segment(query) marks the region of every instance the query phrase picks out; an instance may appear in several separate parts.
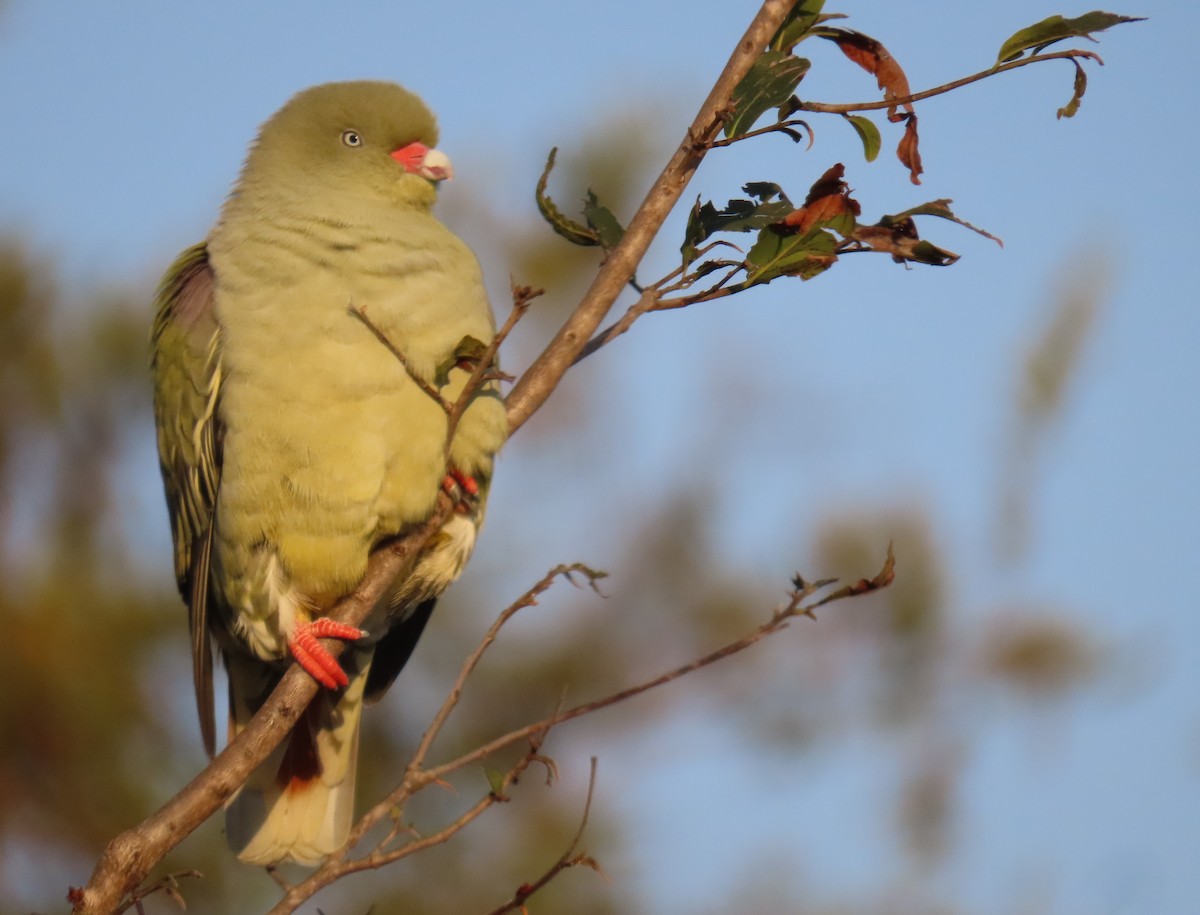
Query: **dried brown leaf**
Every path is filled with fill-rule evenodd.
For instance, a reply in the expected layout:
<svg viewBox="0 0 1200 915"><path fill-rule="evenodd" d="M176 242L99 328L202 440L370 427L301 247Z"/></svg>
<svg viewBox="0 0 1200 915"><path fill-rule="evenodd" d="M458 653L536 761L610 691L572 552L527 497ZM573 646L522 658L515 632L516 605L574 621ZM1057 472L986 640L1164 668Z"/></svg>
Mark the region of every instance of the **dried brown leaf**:
<svg viewBox="0 0 1200 915"><path fill-rule="evenodd" d="M830 225L842 234L846 234L853 229L854 221L861 211L858 202L849 196L849 188L844 179L844 164L837 163L825 172L812 187L803 205L788 214L779 224L802 234L817 225Z"/></svg>
<svg viewBox="0 0 1200 915"><path fill-rule="evenodd" d="M911 93L906 75L898 63L878 40L856 31L847 29L831 29L835 34L833 39L845 56L876 77L879 88L883 89L885 100L908 97ZM895 121L899 119L895 107L887 109L889 120ZM905 110L911 113L911 105L905 104Z"/></svg>
<svg viewBox="0 0 1200 915"><path fill-rule="evenodd" d="M907 121L904 134L897 147L897 155L900 160L910 171L910 179L913 184L921 184L920 177L923 171L919 149L919 141L917 129L917 118L915 113L910 113L904 116Z"/></svg>

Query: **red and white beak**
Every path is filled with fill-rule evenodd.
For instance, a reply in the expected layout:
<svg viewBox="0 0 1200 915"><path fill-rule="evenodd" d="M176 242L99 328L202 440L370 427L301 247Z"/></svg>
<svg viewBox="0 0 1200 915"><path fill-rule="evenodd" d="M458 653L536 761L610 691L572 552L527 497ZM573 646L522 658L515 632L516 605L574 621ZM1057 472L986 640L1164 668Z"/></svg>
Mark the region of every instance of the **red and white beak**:
<svg viewBox="0 0 1200 915"><path fill-rule="evenodd" d="M433 182L453 179L453 168L447 155L436 148L432 149L419 142L415 142L389 153L407 172L421 176Z"/></svg>

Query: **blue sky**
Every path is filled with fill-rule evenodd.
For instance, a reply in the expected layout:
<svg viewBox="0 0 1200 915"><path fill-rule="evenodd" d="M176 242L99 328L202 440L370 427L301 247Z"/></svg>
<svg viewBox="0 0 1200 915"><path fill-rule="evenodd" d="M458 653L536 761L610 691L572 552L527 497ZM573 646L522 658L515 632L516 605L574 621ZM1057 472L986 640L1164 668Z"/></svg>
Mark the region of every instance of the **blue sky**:
<svg viewBox="0 0 1200 915"><path fill-rule="evenodd" d="M643 496L681 468L681 447L702 477L718 466L729 551L784 581L810 541L780 531L817 522L852 505L926 503L956 570L956 605L965 615L1036 595L1081 615L1102 639L1146 659L1153 672L1134 696L1073 706L1060 724L1049 761L1029 762L1030 740L1018 728L993 734L971 776L969 805L981 826L973 856L955 867L951 895L992 913L1030 862L1049 855L1061 875L1052 912L1195 912L1200 905L1200 620L1194 589L1200 508L1200 325L1192 220L1200 208L1195 166L1197 81L1191 68L1200 15L1195 5L1148 0L1115 11L1152 19L1104 34L1080 115L1059 123L1053 113L1070 95L1070 65L1027 68L920 106L925 185L912 188L889 148L870 166L843 125L816 120L817 149L804 155L781 139L710 159L690 191L723 201L746 179L780 179L795 198L833 161L842 161L867 217L948 196L961 216L1005 238L1005 248L951 226L925 222L924 235L964 256L954 268L903 270L880 258L861 258L805 285L776 284L731 312L716 306L649 319L604 355L625 369L613 395L644 404L607 422L623 437L624 485ZM663 150L676 142L756 7L751 3L637 3L315 3L97 4L12 0L0 14L0 115L8 129L0 187L0 222L60 264L67 291L131 285L146 292L176 251L204 235L259 123L300 87L355 76L394 79L421 93L436 111L459 177L446 191L448 211L529 215L532 187L550 145L564 154L623 108L655 107ZM1075 391L1039 465L1030 555L1013 571L983 562L1015 365L1064 286L1100 272L1111 278ZM654 876L633 874L662 912L684 912L737 877L746 863L693 822L687 789L728 761L765 785L776 762L707 757L704 721L679 722L680 756L633 788L650 837L695 834ZM828 4L886 43L919 89L986 67L1007 34L1052 13L1085 12L1038 0L985 4ZM504 531L551 531L512 581L532 581L558 560L617 561L620 538L595 535L545 503L530 513L527 488L500 482L477 566L499 568ZM747 794L739 803L828 825L858 804L871 767L862 763L821 775L819 797ZM728 436L704 427L694 380L664 367L663 351L679 344L721 384L744 383L756 406ZM873 80L821 47L805 94L831 102L874 98ZM507 270L496 243L476 226L458 227L481 255L496 302L504 302ZM860 878L853 842L835 840L816 860L850 890ZM501 465L514 481L529 480L539 456L521 433ZM788 841L811 830L773 812L746 828ZM784 486L763 479L764 454L793 455ZM645 276L671 265L674 241L652 254ZM146 478L143 503L157 514L158 479ZM158 546L165 567L166 523L155 513ZM609 378L589 366L568 385ZM656 415L693 416L666 430ZM705 874L688 868L704 847Z"/></svg>

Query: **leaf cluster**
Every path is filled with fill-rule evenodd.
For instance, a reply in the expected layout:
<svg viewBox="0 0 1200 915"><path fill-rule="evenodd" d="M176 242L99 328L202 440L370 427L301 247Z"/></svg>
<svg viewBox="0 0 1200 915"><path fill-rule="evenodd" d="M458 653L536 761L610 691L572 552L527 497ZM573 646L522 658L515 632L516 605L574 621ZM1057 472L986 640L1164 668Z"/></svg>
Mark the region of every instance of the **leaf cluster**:
<svg viewBox="0 0 1200 915"><path fill-rule="evenodd" d="M923 174L915 102L1025 64L1064 57L1076 67L1073 97L1057 114L1068 118L1076 113L1088 82L1081 60L1098 59L1092 52L1075 50L1043 55L1047 46L1074 37L1083 37L1138 18L1094 11L1071 20L1057 15L1017 32L1003 43L995 66L954 83L914 95L902 66L879 40L858 31L830 23L846 17L823 12L824 0L803 0L795 4L734 90L723 116L722 137L706 143L706 151L776 132L812 147L814 134L809 122L793 117L799 112L838 114L859 136L867 162L875 161L884 143L879 126L860 111L885 109L887 121L903 126L895 153L915 185ZM960 255L920 237L914 217L931 216L950 221L1002 244L999 238L957 217L944 197L866 222L860 219L862 208L845 181L845 165L835 162L811 186L802 204L795 206L779 183L761 179L743 184L744 197L731 199L722 207L698 197L690 212L680 247L681 267L646 288L633 284L644 296L626 317L593 340L584 356L626 330L641 313L680 307L738 292L784 277L813 278L833 266L843 254L868 251L889 254L896 263L950 266ZM802 100L796 93L813 63L794 52L808 38L819 38L835 44L846 58L874 76L883 100L838 106ZM613 250L623 237L625 229L589 188L580 223L565 217L545 192L557 149L553 149L535 191L539 210L556 232L574 243ZM746 251L725 237L732 233L754 234ZM774 121L756 127L773 111Z"/></svg>

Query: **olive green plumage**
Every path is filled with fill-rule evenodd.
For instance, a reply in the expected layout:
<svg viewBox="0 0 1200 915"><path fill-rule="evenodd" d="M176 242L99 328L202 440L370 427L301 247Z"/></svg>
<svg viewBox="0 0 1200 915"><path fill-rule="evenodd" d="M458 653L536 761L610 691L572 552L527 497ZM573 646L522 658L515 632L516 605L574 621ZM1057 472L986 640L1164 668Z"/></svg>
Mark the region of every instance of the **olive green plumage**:
<svg viewBox="0 0 1200 915"><path fill-rule="evenodd" d="M350 821L360 702L387 687L407 658L439 593L458 575L471 552L496 454L507 432L503 404L490 384L474 396L447 448L447 414L430 390L453 402L468 378L469 367L454 364L464 340L489 342L495 331L475 256L431 212L442 167L416 167L437 138L433 117L417 97L388 82L324 84L299 94L265 124L207 242L186 250L168 271L158 292L152 341L158 445L171 517L178 582L189 607L197 697L206 746L213 747L210 633L226 659L230 675L230 731L242 729L291 661L290 637L361 583L373 545L429 518L449 469L478 481L483 498L455 513L406 581L394 583L390 598L365 625L369 635L341 655L350 683L344 690L322 690L287 745L269 759L232 803L226 819L231 843L247 861L314 863L343 841ZM397 154L416 148L416 166Z"/></svg>

